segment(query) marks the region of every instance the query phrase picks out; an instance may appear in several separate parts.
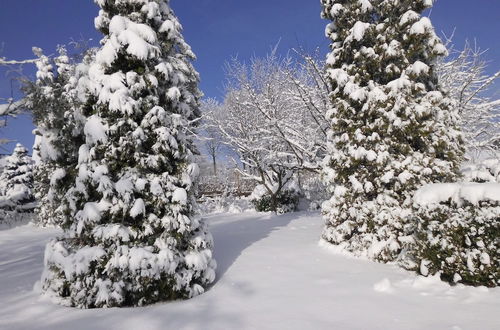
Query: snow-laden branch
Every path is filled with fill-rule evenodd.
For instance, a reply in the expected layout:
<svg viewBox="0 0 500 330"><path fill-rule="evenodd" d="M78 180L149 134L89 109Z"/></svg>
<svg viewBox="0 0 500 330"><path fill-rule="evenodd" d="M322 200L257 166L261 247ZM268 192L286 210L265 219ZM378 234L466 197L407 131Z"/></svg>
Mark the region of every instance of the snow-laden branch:
<svg viewBox="0 0 500 330"><path fill-rule="evenodd" d="M24 100L21 100L15 101L12 99L8 99L7 102L8 103L0 104L0 116L14 115L22 111L24 106Z"/></svg>
<svg viewBox="0 0 500 330"><path fill-rule="evenodd" d="M4 57L0 57L0 66L18 65L31 64L35 64L38 59L19 60L8 60Z"/></svg>
<svg viewBox="0 0 500 330"><path fill-rule="evenodd" d="M500 99L498 100L487 103L482 104L477 107L483 108L487 108L500 107Z"/></svg>
<svg viewBox="0 0 500 330"><path fill-rule="evenodd" d="M0 116L7 116L14 115L18 113L23 110L24 100L15 101L11 98L5 103L0 103ZM0 57L0 66L9 66L29 64L35 64L37 61L37 59L17 60L8 60L4 57Z"/></svg>

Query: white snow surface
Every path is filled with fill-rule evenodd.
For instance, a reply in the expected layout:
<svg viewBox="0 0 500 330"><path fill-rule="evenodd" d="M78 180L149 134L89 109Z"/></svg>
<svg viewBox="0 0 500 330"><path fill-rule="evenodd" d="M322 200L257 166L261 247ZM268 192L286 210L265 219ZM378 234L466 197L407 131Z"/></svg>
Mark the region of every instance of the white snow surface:
<svg viewBox="0 0 500 330"><path fill-rule="evenodd" d="M500 183L444 183L440 184L432 184L424 186L415 193L414 202L418 205L422 206L442 203L450 200L460 205L465 201L475 205L482 201L496 202L500 202Z"/></svg>
<svg viewBox="0 0 500 330"><path fill-rule="evenodd" d="M73 330L103 329L144 330L167 329L364 329L472 329L491 330L499 328L500 289L475 288L459 285L452 287L435 277L419 277L392 265L379 264L338 254L318 245L318 239L324 222L317 213L298 213L279 216L261 213L215 214L208 217L215 240L215 257L218 263L216 284L205 293L190 300L165 303L139 308L79 310L56 305L39 296L39 284L34 285L42 272L44 246L49 239L60 233L53 229L41 229L29 226L18 227L0 232L0 329L18 330L22 329Z"/></svg>

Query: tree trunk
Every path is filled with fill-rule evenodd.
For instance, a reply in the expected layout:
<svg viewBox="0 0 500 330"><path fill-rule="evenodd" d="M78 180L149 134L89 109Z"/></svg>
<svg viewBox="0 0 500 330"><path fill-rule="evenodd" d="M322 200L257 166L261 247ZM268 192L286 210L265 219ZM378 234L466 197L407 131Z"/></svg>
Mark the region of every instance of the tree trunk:
<svg viewBox="0 0 500 330"><path fill-rule="evenodd" d="M213 168L214 176L217 176L217 172L216 159L216 155L214 154L212 154Z"/></svg>
<svg viewBox="0 0 500 330"><path fill-rule="evenodd" d="M278 203L277 193L273 194L271 194L271 211L275 213L277 213L277 209Z"/></svg>

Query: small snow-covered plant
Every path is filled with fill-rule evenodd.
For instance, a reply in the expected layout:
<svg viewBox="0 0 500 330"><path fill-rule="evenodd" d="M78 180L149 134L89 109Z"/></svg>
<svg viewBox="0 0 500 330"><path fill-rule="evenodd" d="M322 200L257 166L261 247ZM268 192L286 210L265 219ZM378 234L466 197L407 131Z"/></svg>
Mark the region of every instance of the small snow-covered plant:
<svg viewBox="0 0 500 330"><path fill-rule="evenodd" d="M57 297L61 303L81 308L90 308L146 305L161 301L191 298L202 293L215 278L215 262L212 255L213 240L203 219L199 216L195 199L198 167L193 161L194 146L188 126L199 117L199 77L191 63L195 56L183 38L180 24L170 7L168 0L94 0L101 9L95 22L104 37L88 72L88 93L82 113L85 117L84 142L79 149L76 177L64 200L67 208L63 218L64 235L48 243L45 253L45 267L42 277L42 289L47 295Z"/></svg>
<svg viewBox="0 0 500 330"><path fill-rule="evenodd" d="M408 252L405 267L416 271L424 276L439 274L442 280L452 283L460 283L477 286L482 285L492 287L500 285L500 184L492 183L484 184L448 184L424 186L415 194L415 212L413 217L416 227L414 238L415 243Z"/></svg>
<svg viewBox="0 0 500 330"><path fill-rule="evenodd" d="M279 214L282 214L296 211L299 203L299 200L302 195L301 191L295 181L291 181L281 189L278 192L272 189L270 190L263 185L258 185L251 194L249 198L251 202L254 206L256 211L261 212L275 212Z"/></svg>
<svg viewBox="0 0 500 330"><path fill-rule="evenodd" d="M5 166L0 177L0 208L2 211L0 215L0 222L7 222L11 223L22 219L33 212L36 205L33 190L33 167L32 160L28 153L27 149L20 144L17 144L11 156L7 157L5 161Z"/></svg>
<svg viewBox="0 0 500 330"><path fill-rule="evenodd" d="M432 6L432 0L352 0L323 0L323 17L334 21L326 27L327 36L331 39L331 52L327 59L327 78L331 85L331 106L327 114L331 124L328 136L327 155L324 161L324 174L329 187L331 199L323 203L323 212L327 222L321 238L356 255L383 262L395 260L405 246L411 225L406 220L411 211L411 196L422 184L453 181L457 178L463 153L458 114L452 102L440 88L435 69L437 59L447 54L446 48L437 36L429 19L422 16L423 11Z"/></svg>

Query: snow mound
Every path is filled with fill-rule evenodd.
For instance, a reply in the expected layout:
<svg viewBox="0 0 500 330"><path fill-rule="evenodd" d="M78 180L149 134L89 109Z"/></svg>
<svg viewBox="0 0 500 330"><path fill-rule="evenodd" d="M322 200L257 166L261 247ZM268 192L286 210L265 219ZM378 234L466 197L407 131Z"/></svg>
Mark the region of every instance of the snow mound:
<svg viewBox="0 0 500 330"><path fill-rule="evenodd" d="M374 289L376 292L387 293L393 293L394 291L394 290L391 283L389 279L386 278L381 281L377 283L374 285Z"/></svg>

